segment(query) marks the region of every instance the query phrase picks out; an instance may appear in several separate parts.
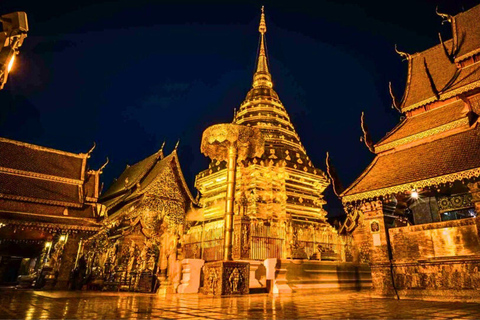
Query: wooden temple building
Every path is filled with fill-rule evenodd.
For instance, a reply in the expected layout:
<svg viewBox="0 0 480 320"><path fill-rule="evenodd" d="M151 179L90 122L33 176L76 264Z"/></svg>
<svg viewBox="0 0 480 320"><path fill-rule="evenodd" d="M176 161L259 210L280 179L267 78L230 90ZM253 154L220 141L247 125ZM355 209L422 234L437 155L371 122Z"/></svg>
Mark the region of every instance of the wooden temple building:
<svg viewBox="0 0 480 320"><path fill-rule="evenodd" d="M479 125L480 105L480 5L454 16L439 13L443 20L451 25L452 38L439 44L424 51L413 54L399 52L408 63L408 73L404 95L401 101L397 101L392 93L393 104L404 116L400 123L375 144L369 146L376 156L364 172L340 195L349 214L344 226L345 231L352 232L356 247L355 259L371 263L374 290L379 294L397 295L401 297L441 297L470 299L479 297L480 281L480 216L480 129Z"/></svg>
<svg viewBox="0 0 480 320"><path fill-rule="evenodd" d="M185 181L180 165L176 149L169 156L164 156L163 148L140 162L127 167L124 171L101 197L100 201L106 208L106 213L101 230L83 244L80 255L84 257L92 280L88 282L89 288L107 290L124 290L148 292L174 292L181 282L182 238L185 228L187 211L191 210L196 204Z"/></svg>
<svg viewBox="0 0 480 320"><path fill-rule="evenodd" d="M78 245L81 239L89 237L100 229L96 218L102 213L98 204L100 170L88 170L87 162L91 152L78 154L56 150L0 137L0 281L2 285L15 284L19 275L27 287L66 289L71 270L75 267Z"/></svg>

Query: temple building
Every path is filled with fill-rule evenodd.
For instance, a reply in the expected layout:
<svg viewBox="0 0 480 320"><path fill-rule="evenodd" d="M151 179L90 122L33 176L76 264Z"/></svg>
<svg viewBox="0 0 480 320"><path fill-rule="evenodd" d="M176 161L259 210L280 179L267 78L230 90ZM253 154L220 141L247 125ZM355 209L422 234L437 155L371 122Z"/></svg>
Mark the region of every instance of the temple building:
<svg viewBox="0 0 480 320"><path fill-rule="evenodd" d="M119 177L100 198L100 203L106 207L105 219L102 220L102 229L83 244L79 254L86 263L86 274L91 274L90 281L84 283L90 288L105 290L125 290L147 292L174 292L180 283L182 254L181 247L181 238L183 234L187 211L197 206L185 181L180 165L176 149L169 156L164 156L162 149L132 166L128 166Z"/></svg>
<svg viewBox="0 0 480 320"><path fill-rule="evenodd" d="M0 284L17 284L20 278L20 285L27 287L66 289L71 270L75 267L78 245L82 238L88 238L100 229L96 219L102 214L102 208L97 202L99 194L99 179L103 168L96 170L89 170L87 164L91 152L77 154L48 148L4 138L0 138Z"/></svg>
<svg viewBox="0 0 480 320"><path fill-rule="evenodd" d="M233 119L234 124L259 128L265 140L263 156L239 160L236 171L236 182L234 210L233 245L233 260L246 260L250 262L250 286L265 286L265 277L254 274L265 259L277 259L278 264L288 264L291 259L346 261L348 257L348 237L338 236L337 232L326 220L326 212L322 206L326 203L322 194L330 182L323 171L313 165L293 125L287 112L273 86L272 75L270 75L266 43L266 27L265 16L262 9L259 30L260 36L259 47L252 87L241 104ZM203 211L202 217L187 230L184 248L186 258L208 261L222 260L223 250L225 203L227 184L227 162L213 160L207 169L196 175L195 186L201 195L199 201Z"/></svg>
<svg viewBox="0 0 480 320"><path fill-rule="evenodd" d="M452 38L438 44L424 51L413 54L398 52L408 63L408 72L405 91L401 101L397 101L392 92L393 104L403 116L401 122L377 143L367 145L376 156L364 172L340 195L349 214L344 226L345 231L352 232L357 250L355 256L357 260L371 263L374 289L380 294L396 294L403 297L443 296L447 292L449 297L478 297L480 286L479 266L480 240L479 236L480 220L477 216L480 211L480 131L479 124L480 102L480 5L454 16L438 13L443 20L451 25Z"/></svg>

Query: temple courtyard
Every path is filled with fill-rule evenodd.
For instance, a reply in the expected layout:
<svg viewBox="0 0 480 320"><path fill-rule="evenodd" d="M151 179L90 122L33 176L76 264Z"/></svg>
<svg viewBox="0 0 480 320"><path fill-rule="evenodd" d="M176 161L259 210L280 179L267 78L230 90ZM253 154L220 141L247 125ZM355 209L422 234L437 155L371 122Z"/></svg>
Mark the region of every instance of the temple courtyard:
<svg viewBox="0 0 480 320"><path fill-rule="evenodd" d="M267 294L255 294L240 296L217 298L194 294L186 295L161 295L120 292L104 292L24 291L3 289L0 293L0 319L132 319L138 318L173 319L480 319L480 303L403 300L372 298L364 293L332 293L298 294L274 296Z"/></svg>

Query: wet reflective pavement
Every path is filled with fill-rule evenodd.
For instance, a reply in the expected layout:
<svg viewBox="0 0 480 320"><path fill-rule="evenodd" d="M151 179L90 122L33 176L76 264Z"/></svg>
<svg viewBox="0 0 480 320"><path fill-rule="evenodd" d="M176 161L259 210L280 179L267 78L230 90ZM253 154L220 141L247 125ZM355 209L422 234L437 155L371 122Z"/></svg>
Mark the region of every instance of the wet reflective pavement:
<svg viewBox="0 0 480 320"><path fill-rule="evenodd" d="M7 291L3 290L0 293L0 318L5 319L121 319L151 318L160 319L480 319L480 303L441 302L383 299L373 298L361 293L333 293L300 294L276 296L265 294L256 294L225 298L216 298L193 294L189 295L171 295L166 297L151 294L121 293L76 292Z"/></svg>

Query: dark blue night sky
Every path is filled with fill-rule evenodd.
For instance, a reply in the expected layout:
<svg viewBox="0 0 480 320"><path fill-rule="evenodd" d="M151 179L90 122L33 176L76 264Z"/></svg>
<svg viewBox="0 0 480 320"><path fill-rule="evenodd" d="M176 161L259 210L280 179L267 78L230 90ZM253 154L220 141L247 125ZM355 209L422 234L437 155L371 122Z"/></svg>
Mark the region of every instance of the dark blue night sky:
<svg viewBox="0 0 480 320"><path fill-rule="evenodd" d="M185 176L192 188L195 174L208 166L208 160L200 152L200 141L203 130L212 124L231 121L234 109L240 105L251 85L258 40L258 25L261 4L265 5L269 59L274 86L287 110L313 163L324 170L325 152L329 151L344 185L350 184L374 157L360 141L360 113L364 110L373 138L376 142L399 121L400 114L390 108L391 100L388 91L388 81L392 81L397 95L400 99L405 85L407 64L394 51L395 42L404 51L411 53L423 50L438 43L438 31L446 39L451 37L449 25L441 25L441 18L434 13L436 5L443 12L454 14L473 7L479 1L360 1L316 1L314 5L307 1L201 1L65 1L61 4L51 1L0 0L0 14L26 10L29 19L30 31L4 90L0 91L0 136L72 152L87 152L95 141L98 145L90 161L91 168L96 169L109 157L111 162L104 171L103 179L106 188L124 168L157 151L165 139L167 154L180 138L179 154ZM327 200L331 202L328 208L333 214L337 214L339 205L328 190Z"/></svg>

